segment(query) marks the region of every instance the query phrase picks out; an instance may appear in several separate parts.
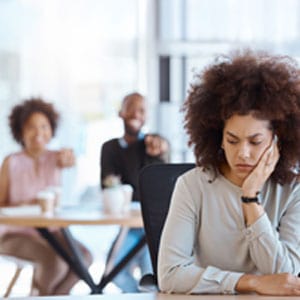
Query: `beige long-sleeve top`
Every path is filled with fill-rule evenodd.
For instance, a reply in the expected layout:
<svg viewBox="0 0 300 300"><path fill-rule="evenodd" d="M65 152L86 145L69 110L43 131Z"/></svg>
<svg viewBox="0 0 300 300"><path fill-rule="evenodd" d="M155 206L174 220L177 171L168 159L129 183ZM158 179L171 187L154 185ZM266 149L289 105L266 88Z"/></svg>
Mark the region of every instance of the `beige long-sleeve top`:
<svg viewBox="0 0 300 300"><path fill-rule="evenodd" d="M159 286L162 291L173 293L235 293L235 286L240 277L245 273L258 274L265 274L287 272L297 275L300 270L300 184L280 185L268 180L262 190L260 196L265 212L255 223L248 227L245 226L240 197L242 193L240 187L233 184L221 175L211 182L213 175L208 171L204 172L201 168L196 168L181 176L176 183L168 215L161 238L158 261L158 276Z"/></svg>

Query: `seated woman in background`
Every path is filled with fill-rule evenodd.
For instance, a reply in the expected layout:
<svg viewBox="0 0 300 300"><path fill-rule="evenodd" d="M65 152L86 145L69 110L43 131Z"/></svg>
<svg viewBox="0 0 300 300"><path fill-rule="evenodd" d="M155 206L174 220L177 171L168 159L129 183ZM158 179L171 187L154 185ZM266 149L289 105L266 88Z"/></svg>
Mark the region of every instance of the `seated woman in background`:
<svg viewBox="0 0 300 300"><path fill-rule="evenodd" d="M194 146L197 167L181 176L178 180L173 194L168 215L161 238L158 262L158 279L160 288L163 292L192 294L203 293L246 293L253 292L266 295L300 295L300 278L296 277L300 269L300 196L299 173L300 143L300 74L296 62L290 58L273 56L259 52L243 51L227 57L222 57L199 74L184 105L185 115L185 127L189 136L189 143Z"/></svg>
<svg viewBox="0 0 300 300"><path fill-rule="evenodd" d="M50 186L56 186L60 184L60 177L62 168L74 166L75 158L72 149L62 149L58 151L51 151L46 148L55 133L58 124L59 116L52 104L47 103L40 99L29 99L14 107L9 117L11 131L14 138L23 148L20 152L14 153L5 158L0 171L0 206L15 206L27 204L36 204L36 194ZM13 256L35 262L35 272L32 285L39 295L49 295L68 294L73 285L79 280L69 267L33 228L24 228L2 225L0 229L0 253ZM79 244L85 258L86 263L90 264L92 259L90 253L83 245ZM59 231L55 229L55 236L63 243L63 237Z"/></svg>

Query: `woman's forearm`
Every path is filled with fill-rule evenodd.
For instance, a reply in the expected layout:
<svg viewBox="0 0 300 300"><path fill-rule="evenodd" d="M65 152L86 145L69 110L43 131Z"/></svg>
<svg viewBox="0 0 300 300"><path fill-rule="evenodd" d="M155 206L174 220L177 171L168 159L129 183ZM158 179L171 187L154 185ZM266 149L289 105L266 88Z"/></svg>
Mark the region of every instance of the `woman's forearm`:
<svg viewBox="0 0 300 300"><path fill-rule="evenodd" d="M264 212L264 208L260 205L256 203L243 203L242 206L245 223L247 227L251 225L257 221L263 214Z"/></svg>
<svg viewBox="0 0 300 300"><path fill-rule="evenodd" d="M243 275L242 275L236 285L236 288L235 288L238 293L244 293L255 292L255 286L257 285L258 275L245 274Z"/></svg>

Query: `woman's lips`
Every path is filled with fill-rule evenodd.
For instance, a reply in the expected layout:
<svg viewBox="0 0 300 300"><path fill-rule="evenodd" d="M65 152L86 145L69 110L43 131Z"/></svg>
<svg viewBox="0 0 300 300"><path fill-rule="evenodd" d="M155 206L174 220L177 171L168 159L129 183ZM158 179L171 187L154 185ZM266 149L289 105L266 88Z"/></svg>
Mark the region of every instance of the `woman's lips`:
<svg viewBox="0 0 300 300"><path fill-rule="evenodd" d="M252 170L253 166L252 165L244 164L236 164L236 168L241 171L248 171Z"/></svg>

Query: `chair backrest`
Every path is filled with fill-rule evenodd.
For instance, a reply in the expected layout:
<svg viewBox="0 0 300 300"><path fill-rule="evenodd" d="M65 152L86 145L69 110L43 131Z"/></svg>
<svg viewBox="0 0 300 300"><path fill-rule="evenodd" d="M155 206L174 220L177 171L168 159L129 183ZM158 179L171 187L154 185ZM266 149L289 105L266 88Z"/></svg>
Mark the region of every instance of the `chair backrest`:
<svg viewBox="0 0 300 300"><path fill-rule="evenodd" d="M142 212L146 237L150 253L155 280L157 277L157 260L160 238L161 234L168 211L170 201L176 180L177 180L178 176L195 167L195 164L189 163L184 163L180 164L155 164L149 165L143 168L140 173L139 178L140 196Z"/></svg>

